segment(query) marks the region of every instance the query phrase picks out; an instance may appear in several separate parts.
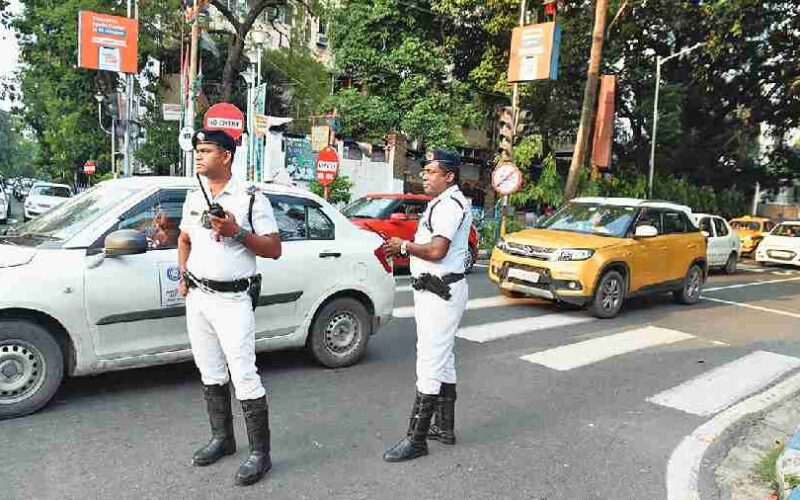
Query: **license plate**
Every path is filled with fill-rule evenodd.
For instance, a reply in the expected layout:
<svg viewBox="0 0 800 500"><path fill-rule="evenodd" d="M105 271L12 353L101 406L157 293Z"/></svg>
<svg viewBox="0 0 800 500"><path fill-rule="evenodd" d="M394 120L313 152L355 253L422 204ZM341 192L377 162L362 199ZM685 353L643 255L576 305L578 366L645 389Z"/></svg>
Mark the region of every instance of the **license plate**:
<svg viewBox="0 0 800 500"><path fill-rule="evenodd" d="M508 269L508 278L513 278L525 281L532 283L538 283L540 278L540 274L536 272L513 268Z"/></svg>

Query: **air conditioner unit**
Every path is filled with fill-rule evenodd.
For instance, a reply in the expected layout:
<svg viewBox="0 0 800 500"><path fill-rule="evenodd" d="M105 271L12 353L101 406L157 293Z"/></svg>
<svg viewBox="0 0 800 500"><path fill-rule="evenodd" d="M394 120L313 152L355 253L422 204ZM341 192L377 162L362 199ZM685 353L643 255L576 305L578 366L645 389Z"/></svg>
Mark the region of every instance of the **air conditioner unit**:
<svg viewBox="0 0 800 500"><path fill-rule="evenodd" d="M328 39L327 35L318 33L317 36L316 46L326 48L328 45Z"/></svg>

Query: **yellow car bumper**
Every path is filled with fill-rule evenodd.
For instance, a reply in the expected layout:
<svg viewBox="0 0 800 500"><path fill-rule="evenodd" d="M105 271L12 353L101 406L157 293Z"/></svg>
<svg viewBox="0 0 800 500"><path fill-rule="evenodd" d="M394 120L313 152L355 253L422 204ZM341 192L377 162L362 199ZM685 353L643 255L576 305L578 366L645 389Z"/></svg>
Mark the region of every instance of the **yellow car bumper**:
<svg viewBox="0 0 800 500"><path fill-rule="evenodd" d="M582 305L588 303L593 296L594 288L600 265L593 259L581 261L550 261L512 255L495 248L492 254L489 265L489 278L503 290L520 293L550 300Z"/></svg>

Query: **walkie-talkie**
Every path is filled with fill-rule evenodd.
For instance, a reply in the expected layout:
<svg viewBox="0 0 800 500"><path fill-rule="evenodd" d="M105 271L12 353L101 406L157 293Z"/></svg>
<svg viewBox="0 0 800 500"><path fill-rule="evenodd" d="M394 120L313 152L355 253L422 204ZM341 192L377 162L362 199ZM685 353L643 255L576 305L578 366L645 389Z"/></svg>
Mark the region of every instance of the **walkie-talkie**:
<svg viewBox="0 0 800 500"><path fill-rule="evenodd" d="M224 209L219 203L211 203L211 202L203 186L203 184L199 174L196 174L202 193L209 207L208 212L211 215L220 218L225 218L226 216Z"/></svg>

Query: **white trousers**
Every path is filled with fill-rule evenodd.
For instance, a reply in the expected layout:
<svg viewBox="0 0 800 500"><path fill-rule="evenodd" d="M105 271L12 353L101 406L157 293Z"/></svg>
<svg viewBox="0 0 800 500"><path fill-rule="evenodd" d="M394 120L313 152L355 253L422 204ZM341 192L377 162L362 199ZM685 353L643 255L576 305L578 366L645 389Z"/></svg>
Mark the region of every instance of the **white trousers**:
<svg viewBox="0 0 800 500"><path fill-rule="evenodd" d="M200 372L203 385L222 385L232 380L237 400L256 399L266 395L255 365L255 318L250 298L246 293L208 293L196 288L192 288L186 298L186 309L187 327L194 360Z"/></svg>
<svg viewBox="0 0 800 500"><path fill-rule="evenodd" d="M451 298L447 301L430 292L424 291L414 291L414 304L417 329L417 361L416 365L417 383L417 390L424 394L438 394L442 383L456 383L455 357L454 353L455 335L467 304L468 296L467 279L450 284Z"/></svg>

